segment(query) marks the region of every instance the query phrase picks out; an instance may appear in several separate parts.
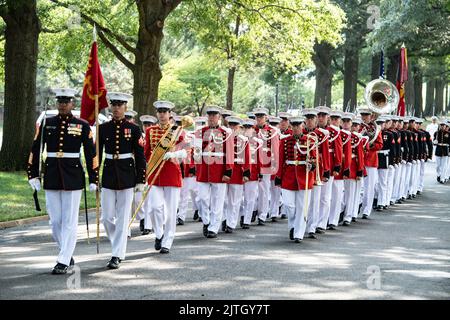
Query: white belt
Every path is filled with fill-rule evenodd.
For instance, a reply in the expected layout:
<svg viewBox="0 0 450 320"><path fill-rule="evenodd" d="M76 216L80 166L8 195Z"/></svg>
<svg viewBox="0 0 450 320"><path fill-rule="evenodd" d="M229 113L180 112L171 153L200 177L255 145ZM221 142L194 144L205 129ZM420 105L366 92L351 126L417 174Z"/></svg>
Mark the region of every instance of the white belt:
<svg viewBox="0 0 450 320"><path fill-rule="evenodd" d="M263 148L261 149L265 152L271 151L271 148Z"/></svg>
<svg viewBox="0 0 450 320"><path fill-rule="evenodd" d="M391 150L381 150L377 152L381 154L388 155L390 151Z"/></svg>
<svg viewBox="0 0 450 320"><path fill-rule="evenodd" d="M80 156L80 154L79 153L75 153L59 152L47 152L47 157L54 158L79 158Z"/></svg>
<svg viewBox="0 0 450 320"><path fill-rule="evenodd" d="M351 158L355 158L358 157L354 154L353 153Z"/></svg>
<svg viewBox="0 0 450 320"><path fill-rule="evenodd" d="M404 147L401 147L401 151L404 152Z"/></svg>
<svg viewBox="0 0 450 320"><path fill-rule="evenodd" d="M292 160L288 160L287 159L286 164L291 165L305 165L306 163L306 161Z"/></svg>
<svg viewBox="0 0 450 320"><path fill-rule="evenodd" d="M222 152L202 152L202 156L210 156L223 157L224 155L224 153Z"/></svg>
<svg viewBox="0 0 450 320"><path fill-rule="evenodd" d="M439 143L436 145L441 146L449 146L449 144L443 143Z"/></svg>
<svg viewBox="0 0 450 320"><path fill-rule="evenodd" d="M334 152L335 151L332 147L331 149L330 147L329 152Z"/></svg>
<svg viewBox="0 0 450 320"><path fill-rule="evenodd" d="M239 158L235 158L234 161L234 162L239 164L244 163L244 159Z"/></svg>
<svg viewBox="0 0 450 320"><path fill-rule="evenodd" d="M126 159L134 157L132 153L118 154L111 154L105 153L105 158L108 159L115 159L113 160L122 159Z"/></svg>

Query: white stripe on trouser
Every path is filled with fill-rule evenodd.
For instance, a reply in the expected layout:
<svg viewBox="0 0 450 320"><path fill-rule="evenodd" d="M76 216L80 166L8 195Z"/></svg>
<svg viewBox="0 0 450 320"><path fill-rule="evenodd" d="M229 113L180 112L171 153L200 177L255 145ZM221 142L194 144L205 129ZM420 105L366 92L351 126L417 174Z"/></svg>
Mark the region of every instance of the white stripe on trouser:
<svg viewBox="0 0 450 320"><path fill-rule="evenodd" d="M101 205L102 209L101 220L104 226L112 247L112 256L117 257L121 259L125 259L126 249L127 245L128 225L130 220L132 205L134 188L130 188L122 190L113 190L105 188L102 188L101 197Z"/></svg>
<svg viewBox="0 0 450 320"><path fill-rule="evenodd" d="M411 195L416 193L416 184L418 176L417 174L417 170L418 166L417 161L413 161L411 169L411 177L409 181L409 185L408 194Z"/></svg>
<svg viewBox="0 0 450 320"><path fill-rule="evenodd" d="M144 219L144 229L148 229L148 230L152 229L152 225L148 210L147 207L146 202L145 200L141 207L136 216L136 220L140 221L140 220ZM144 192L136 191L134 197L134 204L132 212L133 215L135 210L138 207L142 199L143 193Z"/></svg>
<svg viewBox="0 0 450 320"><path fill-rule="evenodd" d="M161 243L162 247L169 249L171 248L175 235L176 229L176 221L177 211L180 195L181 187L166 187L154 186L149 190L148 203L147 204L155 235L156 238L161 239L162 235L164 237Z"/></svg>
<svg viewBox="0 0 450 320"><path fill-rule="evenodd" d="M403 181L403 186L402 197L406 198L408 195L410 181L411 177L411 172L412 164L411 162L407 162L405 167Z"/></svg>
<svg viewBox="0 0 450 320"><path fill-rule="evenodd" d="M243 193L244 185L234 184L229 184L227 194L227 207L225 213L225 217L227 226L231 228L236 228L237 222L239 218L239 212L240 208L243 198Z"/></svg>
<svg viewBox="0 0 450 320"><path fill-rule="evenodd" d="M344 214L344 221L351 222L355 206L358 206L356 197L357 195L357 188L356 190L357 185L356 180L345 180L344 182L345 196L345 202L346 204Z"/></svg>
<svg viewBox="0 0 450 320"><path fill-rule="evenodd" d="M373 167L366 167L367 175L364 179L364 193L362 201L362 214L364 215L370 216L372 210L374 195L374 189L378 179L378 175L377 168Z"/></svg>
<svg viewBox="0 0 450 320"><path fill-rule="evenodd" d="M263 174L262 177L261 181L259 181L258 196L258 218L262 220L263 221L265 221L268 215L269 210L270 192L271 175L269 174Z"/></svg>
<svg viewBox="0 0 450 320"><path fill-rule="evenodd" d="M321 187L320 203L319 208L319 213L318 224L317 226L323 229L326 229L330 212L331 194L333 185L334 177L330 177L328 181L324 183Z"/></svg>
<svg viewBox="0 0 450 320"><path fill-rule="evenodd" d="M425 165L425 161L423 160L421 160L420 165L419 183L418 189L421 193L423 191L424 187L424 181Z"/></svg>
<svg viewBox="0 0 450 320"><path fill-rule="evenodd" d="M221 224L223 213L225 198L226 196L227 184L223 183L208 183L198 182L199 211L202 221L204 225L209 225L208 230L218 234L218 232Z"/></svg>
<svg viewBox="0 0 450 320"><path fill-rule="evenodd" d="M180 193L180 198L178 216L180 218L184 221L186 217L188 209L188 202L190 196L192 205L194 211L198 209L197 200L198 202L197 195L198 193L196 177L188 177L183 179L183 184Z"/></svg>
<svg viewBox="0 0 450 320"><path fill-rule="evenodd" d="M393 194L394 186L394 181L396 173L396 169L393 165L392 167L388 168L388 172L387 191L386 205L390 205L390 202Z"/></svg>
<svg viewBox="0 0 450 320"><path fill-rule="evenodd" d="M271 179L270 192L271 190L270 203L270 208L269 213L270 211L270 217L278 217L280 212L280 208L279 210L280 205L281 191L281 187L279 186L275 186L275 181Z"/></svg>
<svg viewBox="0 0 450 320"><path fill-rule="evenodd" d="M284 189L282 189L282 199L284 208L286 213L288 217L288 226L289 230L294 227L294 238L303 239L305 233L306 223L304 216L304 210L308 211L308 208L303 207L312 202L308 201L308 204L305 204L304 200L306 191L308 193L307 197L311 200L311 190L303 190L295 191Z"/></svg>
<svg viewBox="0 0 450 320"><path fill-rule="evenodd" d="M377 204L381 206L384 206L388 204L387 196L388 192L388 169L378 169L378 199Z"/></svg>
<svg viewBox="0 0 450 320"><path fill-rule="evenodd" d="M252 216L258 196L258 181L249 181L244 184L244 197L242 205L241 215L245 216L244 217L244 224L251 224L251 220Z"/></svg>
<svg viewBox="0 0 450 320"><path fill-rule="evenodd" d="M311 196L309 198L309 206L308 210L307 223L306 232L311 233L315 233L316 228L318 224L319 212L320 203L321 187L316 185L317 186L314 186L311 192Z"/></svg>
<svg viewBox="0 0 450 320"><path fill-rule="evenodd" d="M57 262L64 264L68 266L75 249L77 238L77 229L78 223L79 207L82 191L80 190L69 191L57 190L45 190L46 202L46 206L48 214L49 215L53 238L58 246L59 252Z"/></svg>
<svg viewBox="0 0 450 320"><path fill-rule="evenodd" d="M341 205L343 201L344 195L343 191L344 189L344 180L337 180L333 179L332 188L331 195L332 193L332 195L330 203L330 212L329 216L328 223L333 225L336 226L338 225L341 210L342 206Z"/></svg>
<svg viewBox="0 0 450 320"><path fill-rule="evenodd" d="M404 166L403 164L399 164L395 171L394 179L394 183L393 192L391 197L391 201L395 202L395 201L399 200L400 196L400 191L401 179Z"/></svg>

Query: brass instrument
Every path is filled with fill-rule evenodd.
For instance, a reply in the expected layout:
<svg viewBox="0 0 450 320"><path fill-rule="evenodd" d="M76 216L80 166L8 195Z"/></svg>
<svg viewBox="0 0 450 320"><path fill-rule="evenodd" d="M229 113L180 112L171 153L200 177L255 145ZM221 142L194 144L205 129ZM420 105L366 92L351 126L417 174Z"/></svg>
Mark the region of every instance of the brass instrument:
<svg viewBox="0 0 450 320"><path fill-rule="evenodd" d="M153 185L155 180L159 175L161 171L164 166L163 159L165 154L173 148L177 142L179 137L181 133L184 128L189 127L194 123L193 119L189 116L183 116L181 120L182 124L174 129L175 126L170 126L155 147L149 160L146 167L146 177L145 181L158 169L152 180L149 184L147 189L146 189L138 206L135 210L131 220L128 226L129 229L136 216L138 212L142 206L147 196L149 191Z"/></svg>
<svg viewBox="0 0 450 320"><path fill-rule="evenodd" d="M316 153L316 168L315 173L316 171L316 177L314 185L321 186L323 185L323 183L320 178L319 155L319 149L318 149L321 143L322 143L327 139L325 138L324 137L323 141L319 141L319 137L314 131L310 133L307 135L308 139L312 139L314 141L314 145L313 148L315 149Z"/></svg>

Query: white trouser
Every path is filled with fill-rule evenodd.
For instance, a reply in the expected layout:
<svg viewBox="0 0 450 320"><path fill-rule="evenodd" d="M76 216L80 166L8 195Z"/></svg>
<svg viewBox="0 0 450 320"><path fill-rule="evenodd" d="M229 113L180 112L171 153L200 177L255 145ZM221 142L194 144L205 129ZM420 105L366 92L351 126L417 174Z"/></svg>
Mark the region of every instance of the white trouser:
<svg viewBox="0 0 450 320"><path fill-rule="evenodd" d="M441 178L442 180L445 178L447 162L447 157L443 157L437 156L435 157L436 161L436 170L437 176Z"/></svg>
<svg viewBox="0 0 450 320"><path fill-rule="evenodd" d="M404 172L404 179L402 183L403 183L403 188L402 197L406 198L408 195L409 188L411 176L412 167L412 163L411 162L407 162L406 165Z"/></svg>
<svg viewBox="0 0 450 320"><path fill-rule="evenodd" d="M144 229L148 229L148 230L152 229L152 225L151 221L147 207L147 201L144 201L144 202L141 207L136 216L136 220L140 221L140 220L144 219ZM143 192L137 191L136 190L134 197L134 203L132 213L133 214L139 205L141 201L143 196Z"/></svg>
<svg viewBox="0 0 450 320"><path fill-rule="evenodd" d="M392 191L391 201L395 202L396 201L400 198L400 188L402 180L402 173L404 169L404 165L400 163L396 169L395 171L394 180L393 193Z"/></svg>
<svg viewBox="0 0 450 320"><path fill-rule="evenodd" d="M67 191L59 190L45 190L46 202L46 206L49 217L52 230L52 234L53 238L57 244L59 251L57 262L64 264L68 266L73 255L75 249L77 238L77 231L79 210L79 206L81 198L82 190Z"/></svg>
<svg viewBox="0 0 450 320"><path fill-rule="evenodd" d="M364 179L364 193L362 201L362 214L365 215L370 216L372 210L374 195L374 189L378 179L378 175L377 168L373 167L366 167L367 175Z"/></svg>
<svg viewBox="0 0 450 320"><path fill-rule="evenodd" d="M101 204L102 210L101 219L104 226L112 247L112 256L117 257L121 259L125 259L126 249L127 245L128 225L130 220L132 205L134 188L130 188L122 190L113 190L105 188L102 188L101 197Z"/></svg>
<svg viewBox="0 0 450 320"><path fill-rule="evenodd" d="M339 219L342 206L341 206L343 201L344 195L343 191L344 189L344 180L336 180L334 179L332 184L332 188L331 195L332 193L330 208L330 212L328 222L330 224L337 226L339 222Z"/></svg>
<svg viewBox="0 0 450 320"><path fill-rule="evenodd" d="M418 191L422 192L424 188L424 183L425 165L425 160L421 160L420 165L419 179L418 186Z"/></svg>
<svg viewBox="0 0 450 320"><path fill-rule="evenodd" d="M308 207L305 207L311 202L307 199L305 204L305 196L309 198L311 194L311 190L303 190L295 191L284 189L282 191L282 199L284 208L286 213L288 217L288 226L289 230L294 227L294 238L303 239L305 233L306 223L305 219L305 215L308 211Z"/></svg>
<svg viewBox="0 0 450 320"><path fill-rule="evenodd" d="M331 194L333 185L334 177L330 177L328 181L324 183L321 187L320 203L319 207L319 211L318 224L317 226L323 229L326 229L328 222L328 220L330 213Z"/></svg>
<svg viewBox="0 0 450 320"><path fill-rule="evenodd" d="M280 209L281 187L279 186L275 186L275 181L273 180L272 179L270 189L271 193L270 200L270 208L269 213L270 211L270 217L278 217L279 215Z"/></svg>
<svg viewBox="0 0 450 320"><path fill-rule="evenodd" d="M223 183L208 183L198 182L198 186L199 210L200 216L204 225L209 225L208 230L218 234L218 232L221 224L227 188L227 184Z"/></svg>
<svg viewBox="0 0 450 320"><path fill-rule="evenodd" d="M409 195L412 195L416 193L416 183L418 178L417 171L418 165L417 161L413 161L411 169L411 177L409 181L409 192L408 190Z"/></svg>
<svg viewBox="0 0 450 320"><path fill-rule="evenodd" d="M233 229L236 228L237 223L239 218L239 213L241 205L243 199L243 195L244 185L236 184L229 184L227 194L227 206L225 212L225 217L227 226Z"/></svg>
<svg viewBox="0 0 450 320"><path fill-rule="evenodd" d="M177 211L180 195L181 187L167 187L153 186L150 190L147 198L148 202L147 204L156 239L160 239L163 237L161 244L162 247L169 249L171 248L175 235L176 229L176 221Z"/></svg>
<svg viewBox="0 0 450 320"><path fill-rule="evenodd" d="M271 175L269 174L263 174L262 177L261 181L259 182L258 195L258 218L262 220L263 221L265 221L268 215L269 210L270 192Z"/></svg>
<svg viewBox="0 0 450 320"><path fill-rule="evenodd" d="M389 167L388 172L388 177L387 192L386 205L390 206L390 202L393 194L394 186L394 181L396 173L396 169L393 165Z"/></svg>
<svg viewBox="0 0 450 320"><path fill-rule="evenodd" d="M192 204L194 211L198 209L197 202L197 195L198 193L196 177L188 177L183 179L183 184L180 193L180 198L178 216L180 218L184 221L186 217L188 209L188 202L190 196Z"/></svg>
<svg viewBox="0 0 450 320"><path fill-rule="evenodd" d="M387 169L378 169L378 199L377 204L380 206L384 206L388 205L388 176L389 170Z"/></svg>
<svg viewBox="0 0 450 320"><path fill-rule="evenodd" d="M241 212L244 217L244 224L251 224L251 220L252 216L258 196L258 181L249 181L244 184L244 198L242 206L242 210Z"/></svg>
<svg viewBox="0 0 450 320"><path fill-rule="evenodd" d="M358 203L357 186L357 181L348 179L349 180L344 180L345 196L345 201L346 205L344 213L344 221L349 222L351 222L355 210L358 210L359 202Z"/></svg>
<svg viewBox="0 0 450 320"><path fill-rule="evenodd" d="M445 158L447 158L446 170L446 174L445 175L446 179L449 179L450 177L450 158L449 156Z"/></svg>
<svg viewBox="0 0 450 320"><path fill-rule="evenodd" d="M311 233L315 233L316 227L317 229L319 214L320 200L321 190L321 186L314 185L312 190L311 193L310 201L308 209L307 223L306 232Z"/></svg>

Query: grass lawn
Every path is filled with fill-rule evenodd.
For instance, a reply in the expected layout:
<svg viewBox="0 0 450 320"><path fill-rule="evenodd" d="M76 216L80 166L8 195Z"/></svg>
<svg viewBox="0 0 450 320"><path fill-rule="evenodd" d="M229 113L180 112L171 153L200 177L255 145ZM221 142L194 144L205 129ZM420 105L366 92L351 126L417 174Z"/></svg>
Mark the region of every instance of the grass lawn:
<svg viewBox="0 0 450 320"><path fill-rule="evenodd" d="M33 191L28 182L26 172L22 171L23 172L0 172L0 222L38 216L46 214L45 197L45 192L41 189L38 193L39 202L42 210L41 212L36 211L33 198ZM92 208L95 207L95 193L90 192L87 189L88 203L88 208ZM84 209L84 194L82 194L80 205L80 209Z"/></svg>

